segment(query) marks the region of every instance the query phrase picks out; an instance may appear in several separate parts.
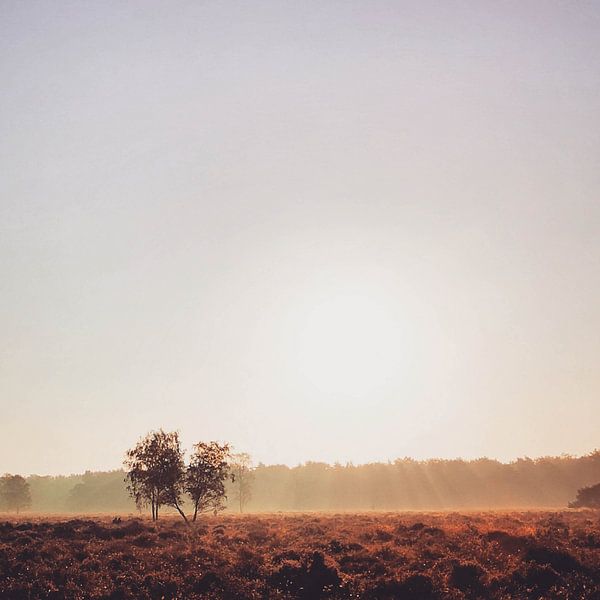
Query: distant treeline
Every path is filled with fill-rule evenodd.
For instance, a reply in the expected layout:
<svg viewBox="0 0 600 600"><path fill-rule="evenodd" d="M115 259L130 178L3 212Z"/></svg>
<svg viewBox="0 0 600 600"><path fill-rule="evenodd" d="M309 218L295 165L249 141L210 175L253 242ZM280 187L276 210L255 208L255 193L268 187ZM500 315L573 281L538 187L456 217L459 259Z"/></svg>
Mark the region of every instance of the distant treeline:
<svg viewBox="0 0 600 600"><path fill-rule="evenodd" d="M311 462L295 467L260 464L253 469L254 476L250 499L245 509L251 511L362 510L497 508L524 507L566 507L574 498L578 489L600 482L600 450L582 457L567 456L519 459L508 464L485 458L474 460L435 460L419 461L406 458L387 463L333 465ZM137 512L136 506L127 493L123 470L106 472L87 472L82 475L60 476L30 476L28 480L31 490L32 510L46 512ZM234 493L229 494L229 510L236 511Z"/></svg>

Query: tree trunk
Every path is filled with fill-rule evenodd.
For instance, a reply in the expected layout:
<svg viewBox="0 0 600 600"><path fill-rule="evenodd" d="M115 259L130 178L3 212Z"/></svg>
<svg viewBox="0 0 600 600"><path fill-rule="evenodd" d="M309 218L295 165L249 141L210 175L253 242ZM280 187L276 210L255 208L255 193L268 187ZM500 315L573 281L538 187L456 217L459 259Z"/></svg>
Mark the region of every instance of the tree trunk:
<svg viewBox="0 0 600 600"><path fill-rule="evenodd" d="M189 525L189 523L188 519L185 514L180 507L177 502L174 503L175 507L184 520L185 522L185 523Z"/></svg>

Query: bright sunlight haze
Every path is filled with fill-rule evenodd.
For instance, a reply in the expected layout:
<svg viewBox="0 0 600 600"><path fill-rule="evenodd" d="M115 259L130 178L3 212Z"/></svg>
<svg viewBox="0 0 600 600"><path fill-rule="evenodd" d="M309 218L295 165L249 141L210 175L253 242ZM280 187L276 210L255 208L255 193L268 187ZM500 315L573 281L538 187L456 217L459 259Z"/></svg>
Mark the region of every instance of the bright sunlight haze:
<svg viewBox="0 0 600 600"><path fill-rule="evenodd" d="M185 448L198 440L228 441L258 462L295 464L309 460L363 463L404 457L497 458L587 453L597 447L600 422L600 110L600 4L592 2L251 2L3 2L0 7L0 325L2 336L0 363L0 472L55 474L120 468L124 450L143 433L160 427L180 432Z"/></svg>

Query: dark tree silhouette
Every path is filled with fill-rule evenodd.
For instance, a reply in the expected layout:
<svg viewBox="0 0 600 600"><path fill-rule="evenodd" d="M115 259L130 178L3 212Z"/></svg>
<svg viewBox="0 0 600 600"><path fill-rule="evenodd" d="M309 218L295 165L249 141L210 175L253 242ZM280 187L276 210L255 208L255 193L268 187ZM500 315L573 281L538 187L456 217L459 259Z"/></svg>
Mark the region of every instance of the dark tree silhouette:
<svg viewBox="0 0 600 600"><path fill-rule="evenodd" d="M31 506L31 496L29 484L21 475L13 475L7 474L0 479L0 504L10 510L14 510L18 513L23 509Z"/></svg>
<svg viewBox="0 0 600 600"><path fill-rule="evenodd" d="M584 487L578 490L576 498L573 502L569 503L569 508L600 508L600 483L595 485L587 487Z"/></svg>
<svg viewBox="0 0 600 600"><path fill-rule="evenodd" d="M194 509L192 520L196 521L198 513L215 512L225 509L224 502L226 498L225 489L225 481L230 474L227 460L229 456L230 449L228 444L221 445L213 441L209 443L200 442L194 445L194 451L190 459L190 463L186 470L184 487L186 492L190 495Z"/></svg>
<svg viewBox="0 0 600 600"><path fill-rule="evenodd" d="M251 458L249 454L245 453L232 454L232 458L230 465L232 476L234 483L234 497L239 508L239 512L242 513L245 506L251 498L251 489L254 478L254 474L251 468Z"/></svg>
<svg viewBox="0 0 600 600"><path fill-rule="evenodd" d="M196 521L198 514L209 511L216 512L224 508L225 492L224 482L230 473L227 460L229 456L229 444L220 445L216 442L196 444L187 467L184 462L183 454L177 432L165 432L161 429L149 433L126 453L125 465L128 488L138 507L151 506L153 520L158 520L161 505L175 508L184 520L189 521L183 510L183 499L186 494L191 498L193 509L192 521Z"/></svg>
<svg viewBox="0 0 600 600"><path fill-rule="evenodd" d="M160 507L166 505L174 507L187 522L187 519L181 507L182 501L185 468L178 433L174 432L165 432L161 429L149 433L137 443L135 447L127 451L124 463L126 470L126 481L128 481L128 489L138 507L151 506L153 520L158 520Z"/></svg>

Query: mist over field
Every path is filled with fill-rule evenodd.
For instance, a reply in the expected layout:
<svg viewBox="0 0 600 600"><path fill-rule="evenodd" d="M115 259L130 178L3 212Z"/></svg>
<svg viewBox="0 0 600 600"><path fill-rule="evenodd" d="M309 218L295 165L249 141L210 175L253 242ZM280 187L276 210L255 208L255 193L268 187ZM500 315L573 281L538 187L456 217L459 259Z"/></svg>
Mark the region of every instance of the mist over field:
<svg viewBox="0 0 600 600"><path fill-rule="evenodd" d="M367 511L547 508L564 509L575 497L577 489L600 482L600 452L583 457L548 457L535 460L525 458L508 465L488 459L473 461L449 460L414 461L410 459L356 466L329 465L322 463L309 463L291 468L284 465L258 465L254 470L250 498L243 508L247 512L307 511ZM123 470L107 472L93 472L65 477L32 476L27 480L32 488L32 512L61 513L137 513L136 507L126 488ZM239 512L234 483L228 482L226 512Z"/></svg>

